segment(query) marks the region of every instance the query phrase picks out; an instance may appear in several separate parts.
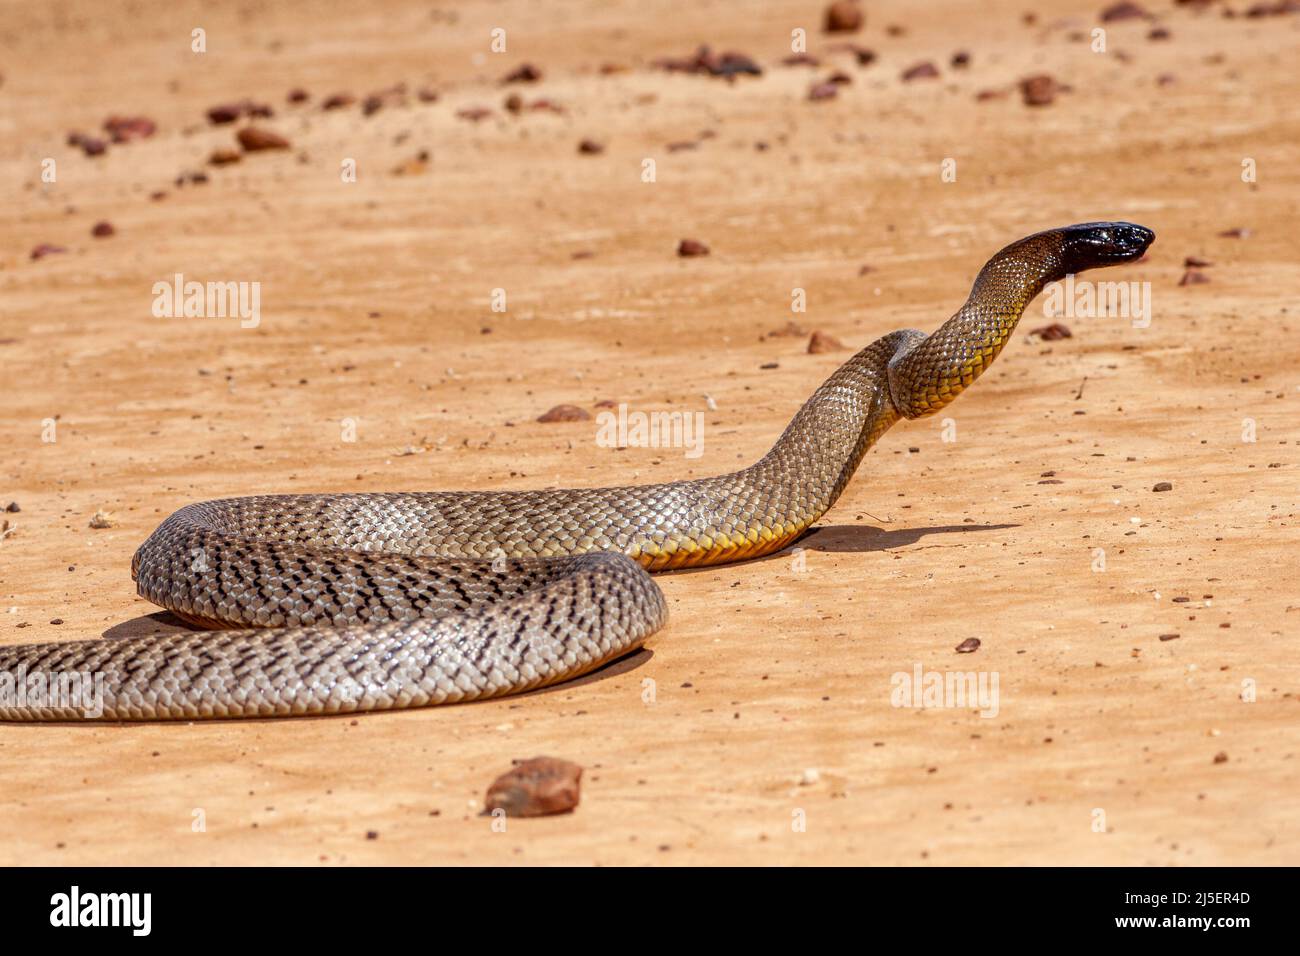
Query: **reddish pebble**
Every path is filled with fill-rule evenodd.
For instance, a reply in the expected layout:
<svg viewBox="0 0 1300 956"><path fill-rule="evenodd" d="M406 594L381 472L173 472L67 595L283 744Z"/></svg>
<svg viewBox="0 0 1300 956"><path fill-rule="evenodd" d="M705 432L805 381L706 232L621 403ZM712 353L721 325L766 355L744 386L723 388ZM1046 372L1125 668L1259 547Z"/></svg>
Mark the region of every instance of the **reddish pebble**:
<svg viewBox="0 0 1300 956"><path fill-rule="evenodd" d="M242 158L242 154L237 150L229 148L220 148L213 151L208 160L209 164L216 166L227 165L240 162Z"/></svg>
<svg viewBox="0 0 1300 956"><path fill-rule="evenodd" d="M245 127L237 132L237 139L244 150L248 152L287 149L291 146L288 140L276 133L259 127Z"/></svg>
<svg viewBox="0 0 1300 956"><path fill-rule="evenodd" d="M96 238L105 238L115 235L116 230L110 222L106 221L100 221L95 224L91 231L92 236Z"/></svg>
<svg viewBox="0 0 1300 956"><path fill-rule="evenodd" d="M838 94L838 83L828 81L813 85L809 92L808 98L812 101L817 101L835 98Z"/></svg>
<svg viewBox="0 0 1300 956"><path fill-rule="evenodd" d="M862 28L864 16L860 7L851 0L837 0L826 8L824 22L824 31L828 33L838 33L855 32Z"/></svg>
<svg viewBox="0 0 1300 956"><path fill-rule="evenodd" d="M1051 104L1055 99L1058 92L1063 91L1067 88L1060 84L1051 76L1047 74L1037 74L1022 79L1019 84L1024 103L1029 106L1043 106Z"/></svg>
<svg viewBox="0 0 1300 956"><path fill-rule="evenodd" d="M586 155L596 155L602 153L605 148L603 144L590 139L583 139L578 146L578 153Z"/></svg>
<svg viewBox="0 0 1300 956"><path fill-rule="evenodd" d="M66 253L66 248L47 243L42 243L33 248L30 254L30 260L38 260L49 255Z"/></svg>
<svg viewBox="0 0 1300 956"><path fill-rule="evenodd" d="M1118 2L1104 9L1101 13L1100 18L1101 22L1115 22L1132 19L1150 19L1151 15L1147 11L1137 4L1132 2Z"/></svg>
<svg viewBox="0 0 1300 956"><path fill-rule="evenodd" d="M502 81L504 83L532 83L540 81L542 77L542 72L538 67L525 62L505 76Z"/></svg>
<svg viewBox="0 0 1300 956"><path fill-rule="evenodd" d="M677 251L678 257L694 257L708 255L710 251L708 247L702 242L692 239L684 239L680 241Z"/></svg>
<svg viewBox="0 0 1300 956"><path fill-rule="evenodd" d="M347 107L353 105L356 100L355 96L349 93L343 92L334 94L328 97L322 102L322 110L333 110Z"/></svg>
<svg viewBox="0 0 1300 956"><path fill-rule="evenodd" d="M1055 341L1072 337L1072 332L1068 327L1060 323L1054 323L1046 326L1031 330L1030 334L1035 335L1046 341Z"/></svg>
<svg viewBox="0 0 1300 956"><path fill-rule="evenodd" d="M553 407L536 419L539 423L573 422L590 420L591 416L585 409L569 404L562 404Z"/></svg>
<svg viewBox="0 0 1300 956"><path fill-rule="evenodd" d="M956 653L971 653L977 650L981 645L980 639L971 637L966 639L955 647Z"/></svg>
<svg viewBox="0 0 1300 956"><path fill-rule="evenodd" d="M156 124L151 120L145 117L131 117L111 116L104 122L103 127L114 143L123 143L146 138L152 136L156 130Z"/></svg>
<svg viewBox="0 0 1300 956"><path fill-rule="evenodd" d="M846 347L835 338L820 331L814 331L810 337L807 347L807 354L821 354L829 352L842 350Z"/></svg>
<svg viewBox="0 0 1300 956"><path fill-rule="evenodd" d="M909 68L902 73L901 77L903 81L908 82L919 79L936 78L940 76L940 72L932 62L926 61L917 64Z"/></svg>
<svg viewBox="0 0 1300 956"><path fill-rule="evenodd" d="M108 144L105 140L84 136L79 138L75 145L78 145L86 156L95 156L102 155L107 152Z"/></svg>
<svg viewBox="0 0 1300 956"><path fill-rule="evenodd" d="M1211 281L1210 277L1195 269L1187 269L1178 283L1179 287L1197 284L1206 284Z"/></svg>
<svg viewBox="0 0 1300 956"><path fill-rule="evenodd" d="M571 812L579 803L582 768L573 762L547 757L537 757L520 763L499 777L489 786L485 800L485 812L503 811L507 817L532 817Z"/></svg>
<svg viewBox="0 0 1300 956"><path fill-rule="evenodd" d="M210 123L217 125L232 123L239 119L243 112L239 104L229 104L216 106L208 109L206 114Z"/></svg>

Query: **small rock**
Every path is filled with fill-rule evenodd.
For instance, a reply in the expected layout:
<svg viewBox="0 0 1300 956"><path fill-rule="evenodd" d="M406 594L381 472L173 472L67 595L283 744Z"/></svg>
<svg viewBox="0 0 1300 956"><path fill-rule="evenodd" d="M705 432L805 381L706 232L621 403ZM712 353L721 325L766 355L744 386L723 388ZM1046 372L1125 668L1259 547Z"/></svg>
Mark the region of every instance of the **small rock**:
<svg viewBox="0 0 1300 956"><path fill-rule="evenodd" d="M30 254L30 260L39 260L49 255L66 253L66 248L48 243L41 243L33 248Z"/></svg>
<svg viewBox="0 0 1300 956"><path fill-rule="evenodd" d="M243 154L232 148L218 148L209 156L208 163L214 166L221 166L228 165L240 162Z"/></svg>
<svg viewBox="0 0 1300 956"><path fill-rule="evenodd" d="M348 107L352 105L356 102L356 98L352 93L343 92L334 94L326 98L322 103L322 110L334 110Z"/></svg>
<svg viewBox="0 0 1300 956"><path fill-rule="evenodd" d="M957 645L955 649L957 653L972 653L980 648L982 642L977 638L972 637L966 639Z"/></svg>
<svg viewBox="0 0 1300 956"><path fill-rule="evenodd" d="M489 786L485 800L485 813L503 809L507 817L531 817L571 812L579 803L582 768L575 763L550 757L537 757L520 763L499 777Z"/></svg>
<svg viewBox="0 0 1300 956"><path fill-rule="evenodd" d="M478 122L491 116L493 111L485 107L470 107L457 110L456 117L473 122Z"/></svg>
<svg viewBox="0 0 1300 956"><path fill-rule="evenodd" d="M1194 256L1189 256L1185 258L1184 264L1185 268L1196 268L1211 267L1213 263L1205 259Z"/></svg>
<svg viewBox="0 0 1300 956"><path fill-rule="evenodd" d="M237 138L242 148L248 152L288 149L290 145L289 141L278 134L263 128L249 126L238 131Z"/></svg>
<svg viewBox="0 0 1300 956"><path fill-rule="evenodd" d="M1226 752L1221 751L1214 756L1213 761L1214 764L1220 764L1228 762L1229 758Z"/></svg>
<svg viewBox="0 0 1300 956"><path fill-rule="evenodd" d="M290 90L286 97L287 102L296 105L302 104L308 102L310 98L310 94L305 90L301 88L295 88Z"/></svg>
<svg viewBox="0 0 1300 956"><path fill-rule="evenodd" d="M93 529L106 529L116 526L116 521L110 513L100 509L95 512L89 522L89 527Z"/></svg>
<svg viewBox="0 0 1300 956"><path fill-rule="evenodd" d="M106 238L115 235L116 230L110 222L106 221L100 221L95 224L91 231L91 235L96 238Z"/></svg>
<svg viewBox="0 0 1300 956"><path fill-rule="evenodd" d="M1102 23L1115 22L1133 19L1152 19L1151 15L1143 8L1134 2L1118 2L1104 9L1099 16Z"/></svg>
<svg viewBox="0 0 1300 956"><path fill-rule="evenodd" d="M111 116L103 123L103 128L109 135L111 140L116 143L124 143L149 137L153 135L156 130L156 125L152 120L141 116L133 117Z"/></svg>
<svg viewBox="0 0 1300 956"><path fill-rule="evenodd" d="M1162 492L1171 491L1173 487L1172 483L1167 481L1163 481L1154 485L1152 489L1153 492Z"/></svg>
<svg viewBox="0 0 1300 956"><path fill-rule="evenodd" d="M1027 106L1043 106L1051 104L1058 93L1069 89L1058 83L1055 78L1047 74L1037 74L1022 79L1019 84L1023 101Z"/></svg>
<svg viewBox="0 0 1300 956"><path fill-rule="evenodd" d="M12 501L6 506L5 511L11 513L18 513L22 510L20 506L16 501Z"/></svg>
<svg viewBox="0 0 1300 956"><path fill-rule="evenodd" d="M700 241L692 239L684 239L680 241L677 251L678 257L696 257L710 254L710 248Z"/></svg>
<svg viewBox="0 0 1300 956"><path fill-rule="evenodd" d="M512 71L503 78L502 83L506 84L513 83L534 83L542 80L542 71L534 65L529 63L524 63Z"/></svg>
<svg viewBox="0 0 1300 956"><path fill-rule="evenodd" d="M971 54L967 51L964 50L955 52L952 56L950 62L951 67L955 69L963 69L968 68L971 62Z"/></svg>
<svg viewBox="0 0 1300 956"><path fill-rule="evenodd" d="M1164 642L1179 639L1181 635L1177 633L1169 633L1165 634L1162 634L1158 636L1159 641Z"/></svg>
<svg viewBox="0 0 1300 956"><path fill-rule="evenodd" d="M811 335L807 348L807 354L821 354L833 351L843 350L845 346L835 338L820 331L814 331Z"/></svg>
<svg viewBox="0 0 1300 956"><path fill-rule="evenodd" d="M868 66L876 60L877 56L874 50L857 44L847 42L829 43L825 48L826 53L848 53L853 55L859 67Z"/></svg>
<svg viewBox="0 0 1300 956"><path fill-rule="evenodd" d="M236 122L243 114L243 104L223 104L208 109L206 114L209 122L215 125L222 125Z"/></svg>
<svg viewBox="0 0 1300 956"><path fill-rule="evenodd" d="M407 88L405 83L399 83L389 88L371 93L363 100L362 107L363 115L370 116L386 107L407 105Z"/></svg>
<svg viewBox="0 0 1300 956"><path fill-rule="evenodd" d="M693 56L682 58L665 57L654 61L655 67L671 72L695 73L728 78L741 74L762 75L762 70L753 59L745 54L733 51L717 54L712 53L708 46L700 46Z"/></svg>
<svg viewBox="0 0 1300 956"><path fill-rule="evenodd" d="M1197 284L1205 284L1211 282L1210 277L1195 269L1187 269L1178 283L1179 287Z"/></svg>
<svg viewBox="0 0 1300 956"><path fill-rule="evenodd" d="M597 155L603 152L605 148L603 144L590 139L583 139L578 146L578 150L579 154L588 155Z"/></svg>
<svg viewBox="0 0 1300 956"><path fill-rule="evenodd" d="M1030 334L1037 336L1044 341L1055 341L1072 337L1072 332L1068 327L1060 323L1055 323L1031 330Z"/></svg>
<svg viewBox="0 0 1300 956"><path fill-rule="evenodd" d="M573 422L590 420L591 416L585 409L569 404L560 404L552 408L537 418L539 423Z"/></svg>
<svg viewBox="0 0 1300 956"><path fill-rule="evenodd" d="M825 9L824 32L831 33L847 33L856 32L861 29L864 21L864 15L857 3L852 0L836 0Z"/></svg>
<svg viewBox="0 0 1300 956"><path fill-rule="evenodd" d="M838 94L838 84L831 82L823 82L812 85L807 98L811 101L817 101L835 98Z"/></svg>
<svg viewBox="0 0 1300 956"><path fill-rule="evenodd" d="M1237 227L1221 231L1218 235L1225 238L1235 238L1242 239L1249 238L1252 231L1246 228Z"/></svg>
<svg viewBox="0 0 1300 956"><path fill-rule="evenodd" d="M908 82L920 79L937 78L941 75L938 69L931 61L925 61L916 64L904 71L900 76L903 81Z"/></svg>
<svg viewBox="0 0 1300 956"><path fill-rule="evenodd" d="M95 156L102 155L107 152L108 146L107 142L101 139L90 137L78 132L71 132L68 137L68 145L80 147L86 156Z"/></svg>

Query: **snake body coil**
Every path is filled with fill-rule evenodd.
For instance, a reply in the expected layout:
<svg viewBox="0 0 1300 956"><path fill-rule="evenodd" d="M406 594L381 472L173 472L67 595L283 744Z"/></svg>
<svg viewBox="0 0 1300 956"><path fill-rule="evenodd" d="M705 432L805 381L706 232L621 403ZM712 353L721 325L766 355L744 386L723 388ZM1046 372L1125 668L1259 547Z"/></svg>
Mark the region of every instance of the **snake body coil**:
<svg viewBox="0 0 1300 956"><path fill-rule="evenodd" d="M69 672L103 676L102 716L118 720L310 715L421 706L522 692L574 677L633 650L666 622L666 600L646 571L713 564L774 553L797 538L837 500L870 446L898 419L930 415L954 399L996 358L1028 304L1046 284L1086 269L1137 259L1155 237L1149 229L1126 223L1089 223L1038 233L1004 248L980 272L967 303L932 335L906 329L883 336L846 362L805 403L768 454L745 470L713 478L643 486L541 491L266 496L194 503L169 516L137 551L132 566L140 594L200 627L238 630L182 632L165 636L0 646L0 674L40 675L52 685ZM0 697L0 718L8 720L78 720L85 711L54 699L34 707Z"/></svg>

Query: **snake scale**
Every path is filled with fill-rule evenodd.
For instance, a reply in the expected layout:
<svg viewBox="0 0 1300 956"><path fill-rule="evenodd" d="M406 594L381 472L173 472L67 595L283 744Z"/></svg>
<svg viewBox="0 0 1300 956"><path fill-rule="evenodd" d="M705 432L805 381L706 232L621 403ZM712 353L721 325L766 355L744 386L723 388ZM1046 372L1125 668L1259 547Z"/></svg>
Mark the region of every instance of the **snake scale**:
<svg viewBox="0 0 1300 956"><path fill-rule="evenodd" d="M293 716L415 707L523 692L575 677L636 649L667 620L666 600L647 571L708 565L771 554L797 539L838 499L867 450L895 421L931 415L949 403L989 366L1007 342L1027 305L1048 283L1084 270L1138 259L1155 237L1149 229L1125 222L1099 222L1053 229L1016 241L993 256L978 275L966 304L931 335L905 329L882 336L845 362L803 405L770 451L751 467L719 477L640 486L560 490L262 496L193 503L169 516L139 548L131 567L141 595L205 630L144 637L0 646L0 673L103 675L102 717L126 720ZM52 699L47 706L0 706L4 720L71 720L84 713Z"/></svg>

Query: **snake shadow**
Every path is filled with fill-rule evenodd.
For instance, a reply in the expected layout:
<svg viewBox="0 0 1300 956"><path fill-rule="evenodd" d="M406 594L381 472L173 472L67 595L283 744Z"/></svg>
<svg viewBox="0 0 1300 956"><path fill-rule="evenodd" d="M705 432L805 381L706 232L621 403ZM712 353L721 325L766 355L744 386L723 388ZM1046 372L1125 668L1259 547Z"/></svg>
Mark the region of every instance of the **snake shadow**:
<svg viewBox="0 0 1300 956"><path fill-rule="evenodd" d="M812 528L794 542L779 551L759 557L732 562L729 566L757 563L787 558L797 549L834 553L868 553L894 550L915 544L926 537L1002 530L1020 527L1019 524L972 524L901 528L889 530L867 525L829 525ZM722 564L702 567L682 569L666 572L666 577L715 572Z"/></svg>
<svg viewBox="0 0 1300 956"><path fill-rule="evenodd" d="M170 612L164 610L138 616L129 620L113 625L104 630L101 635L104 639L117 640L144 637L164 636L178 632L199 630Z"/></svg>
<svg viewBox="0 0 1300 956"><path fill-rule="evenodd" d="M926 537L1002 530L1019 527L1019 524L972 524L967 524L893 529L889 530L867 525L830 525L813 528L791 546L769 557L788 554L796 547L823 552L846 553L865 553L892 550L914 544Z"/></svg>

